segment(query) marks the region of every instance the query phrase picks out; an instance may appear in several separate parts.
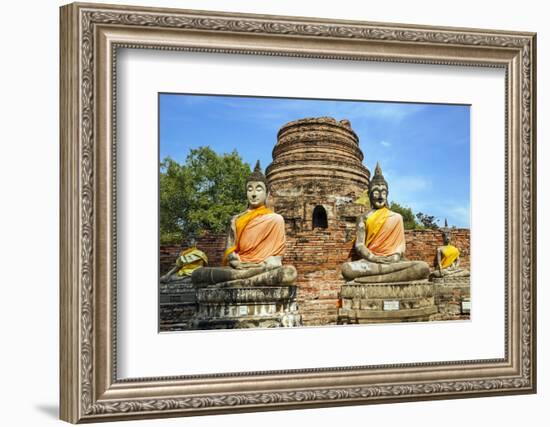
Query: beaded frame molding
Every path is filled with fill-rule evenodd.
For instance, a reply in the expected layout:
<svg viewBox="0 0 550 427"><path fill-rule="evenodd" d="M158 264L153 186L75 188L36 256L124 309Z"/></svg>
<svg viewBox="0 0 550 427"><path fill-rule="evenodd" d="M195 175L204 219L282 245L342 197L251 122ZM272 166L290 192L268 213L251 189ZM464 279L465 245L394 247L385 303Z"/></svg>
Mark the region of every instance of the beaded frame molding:
<svg viewBox="0 0 550 427"><path fill-rule="evenodd" d="M60 266L60 418L71 423L268 410L528 393L536 392L536 264L535 101L536 37L534 33L376 23L305 18L89 4L72 4L61 7L60 134L61 143ZM234 54L290 56L309 58L498 67L505 69L505 197L505 327L504 359L373 366L360 366L161 378L117 379L116 352L116 121L116 57L118 48L180 50Z"/></svg>

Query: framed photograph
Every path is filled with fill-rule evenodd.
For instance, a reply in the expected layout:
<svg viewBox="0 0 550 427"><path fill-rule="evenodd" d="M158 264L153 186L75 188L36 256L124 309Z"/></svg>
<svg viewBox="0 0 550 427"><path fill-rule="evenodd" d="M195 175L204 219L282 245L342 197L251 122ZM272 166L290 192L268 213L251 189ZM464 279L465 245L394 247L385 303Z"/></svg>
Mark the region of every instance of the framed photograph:
<svg viewBox="0 0 550 427"><path fill-rule="evenodd" d="M60 352L61 418L72 423L527 393L536 392L536 115L536 36L532 33L391 24L77 3L61 7L61 215Z"/></svg>
<svg viewBox="0 0 550 427"><path fill-rule="evenodd" d="M160 276L159 320L161 332L269 327L299 327L423 321L469 320L471 303L469 262L470 242L470 105L239 96L161 93L159 97L159 131L160 177L159 182ZM365 153L384 162L385 172L378 162L371 172L364 164ZM449 178L453 179L453 191L440 184ZM257 194L251 177L257 179L262 192ZM436 216L411 210L428 209ZM268 164L264 174L261 164ZM330 117L336 113L344 119Z"/></svg>

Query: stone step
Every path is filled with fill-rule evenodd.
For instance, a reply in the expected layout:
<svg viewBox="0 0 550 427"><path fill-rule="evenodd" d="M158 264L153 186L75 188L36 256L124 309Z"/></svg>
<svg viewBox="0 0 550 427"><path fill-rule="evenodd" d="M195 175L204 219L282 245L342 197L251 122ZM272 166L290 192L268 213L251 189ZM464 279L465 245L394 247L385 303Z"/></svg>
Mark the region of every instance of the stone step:
<svg viewBox="0 0 550 427"><path fill-rule="evenodd" d="M433 306L414 309L394 310L356 310L340 309L339 314L339 324L350 323L383 323L409 321L428 321L430 316L437 313L437 307Z"/></svg>

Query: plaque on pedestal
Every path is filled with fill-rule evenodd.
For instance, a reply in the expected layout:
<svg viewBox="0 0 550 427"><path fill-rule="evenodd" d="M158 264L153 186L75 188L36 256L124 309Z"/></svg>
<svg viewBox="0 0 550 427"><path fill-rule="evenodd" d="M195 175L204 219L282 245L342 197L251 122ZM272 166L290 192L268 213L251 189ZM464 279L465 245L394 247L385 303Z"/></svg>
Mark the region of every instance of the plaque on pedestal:
<svg viewBox="0 0 550 427"><path fill-rule="evenodd" d="M376 323L418 321L427 321L437 310L434 299L434 285L426 280L405 282L361 284L350 282L342 286L341 294L342 306L339 311L339 324L354 323Z"/></svg>

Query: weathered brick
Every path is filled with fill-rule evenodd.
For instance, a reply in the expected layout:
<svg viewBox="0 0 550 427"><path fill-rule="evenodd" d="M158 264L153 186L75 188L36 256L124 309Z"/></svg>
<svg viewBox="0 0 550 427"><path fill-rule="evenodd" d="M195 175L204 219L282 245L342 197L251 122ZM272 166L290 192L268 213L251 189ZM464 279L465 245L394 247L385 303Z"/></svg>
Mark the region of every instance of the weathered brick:
<svg viewBox="0 0 550 427"><path fill-rule="evenodd" d="M273 163L267 167L266 174L272 193L270 200L274 210L285 217L287 241L283 263L294 265L298 272L298 302L305 325L335 324L336 320L336 306L343 281L340 270L344 262L358 258L353 249L357 216L364 212L368 207L353 203L368 187L371 172L363 165L363 154L359 147L359 140L348 121L339 122L330 118L300 120L285 124L278 133L278 140L273 151ZM443 244L441 232L436 230L405 230L407 246L406 257L412 260L422 260L433 266L437 247ZM227 235L208 233L198 239L197 247L206 253L212 266L221 265ZM452 231L453 244L461 250L461 267L470 269L470 229L456 229ZM173 264L180 250L187 246L185 241L181 246L161 246L160 251L161 272L167 271ZM314 210L319 206L326 214L326 228L313 227Z"/></svg>

